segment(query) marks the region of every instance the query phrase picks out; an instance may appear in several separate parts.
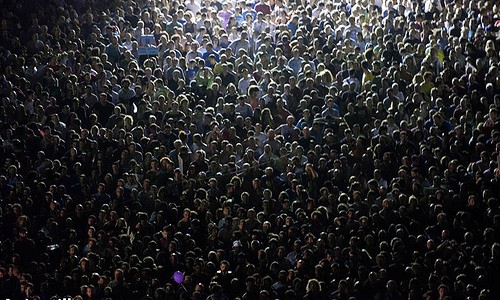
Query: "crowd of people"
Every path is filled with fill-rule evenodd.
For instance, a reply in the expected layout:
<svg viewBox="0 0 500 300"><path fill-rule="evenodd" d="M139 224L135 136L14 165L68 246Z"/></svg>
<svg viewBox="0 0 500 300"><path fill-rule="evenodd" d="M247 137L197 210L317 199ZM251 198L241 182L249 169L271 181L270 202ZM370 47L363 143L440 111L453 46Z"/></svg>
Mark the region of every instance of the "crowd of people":
<svg viewBox="0 0 500 300"><path fill-rule="evenodd" d="M500 71L500 4L493 0L309 0L223 0L126 0L100 1L86 0L2 1L0 47L0 299L280 299L439 300L500 299Z"/></svg>

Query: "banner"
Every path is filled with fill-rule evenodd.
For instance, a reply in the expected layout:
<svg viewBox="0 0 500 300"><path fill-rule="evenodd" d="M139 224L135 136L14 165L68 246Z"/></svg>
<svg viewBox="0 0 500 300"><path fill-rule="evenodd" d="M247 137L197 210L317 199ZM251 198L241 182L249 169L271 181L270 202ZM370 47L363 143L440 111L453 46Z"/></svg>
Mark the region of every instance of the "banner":
<svg viewBox="0 0 500 300"><path fill-rule="evenodd" d="M149 56L156 55L158 54L158 50L155 45L155 40L154 35L142 35L139 41L138 54L141 56Z"/></svg>

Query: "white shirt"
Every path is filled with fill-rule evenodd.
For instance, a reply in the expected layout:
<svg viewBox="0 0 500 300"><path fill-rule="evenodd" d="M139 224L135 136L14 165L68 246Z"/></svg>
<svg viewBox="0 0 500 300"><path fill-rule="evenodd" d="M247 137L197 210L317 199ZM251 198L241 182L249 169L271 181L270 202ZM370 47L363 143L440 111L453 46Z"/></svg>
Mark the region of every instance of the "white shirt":
<svg viewBox="0 0 500 300"><path fill-rule="evenodd" d="M245 77L247 78L241 78L238 83L238 89L241 94L246 95L250 84L251 77L249 76Z"/></svg>
<svg viewBox="0 0 500 300"><path fill-rule="evenodd" d="M194 15L200 11L200 3L197 1L193 1L193 3L190 2L192 1L187 1L185 4L186 8L192 12L193 12Z"/></svg>
<svg viewBox="0 0 500 300"><path fill-rule="evenodd" d="M257 133L255 133L255 137L257 140L257 144L260 149L263 149L264 143L267 139L267 135L265 133L261 132Z"/></svg>

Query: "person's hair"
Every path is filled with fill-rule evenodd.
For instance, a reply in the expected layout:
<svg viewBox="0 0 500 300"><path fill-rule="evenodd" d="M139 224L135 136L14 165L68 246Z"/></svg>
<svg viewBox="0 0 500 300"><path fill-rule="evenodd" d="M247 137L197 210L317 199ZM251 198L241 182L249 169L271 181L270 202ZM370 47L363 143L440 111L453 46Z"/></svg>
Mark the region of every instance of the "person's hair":
<svg viewBox="0 0 500 300"><path fill-rule="evenodd" d="M248 94L250 97L251 93L256 92L257 92L261 89L256 85L251 85L248 89Z"/></svg>
<svg viewBox="0 0 500 300"><path fill-rule="evenodd" d="M319 291L321 291L322 288L318 280L313 278L314 279L310 279L307 284L306 288L306 292L309 293L312 291L312 285L315 284L318 286Z"/></svg>

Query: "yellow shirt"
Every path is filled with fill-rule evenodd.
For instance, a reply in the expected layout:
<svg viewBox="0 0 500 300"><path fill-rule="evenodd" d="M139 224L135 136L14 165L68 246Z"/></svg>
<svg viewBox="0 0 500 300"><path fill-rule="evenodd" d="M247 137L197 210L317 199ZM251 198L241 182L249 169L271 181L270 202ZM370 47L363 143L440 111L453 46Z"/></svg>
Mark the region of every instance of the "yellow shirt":
<svg viewBox="0 0 500 300"><path fill-rule="evenodd" d="M427 81L425 81L420 84L421 92L427 95L430 95L430 93L434 85L431 81L425 82Z"/></svg>
<svg viewBox="0 0 500 300"><path fill-rule="evenodd" d="M374 76L370 70L364 70L362 78L362 85L366 84L365 83L369 81L372 82L374 77Z"/></svg>

